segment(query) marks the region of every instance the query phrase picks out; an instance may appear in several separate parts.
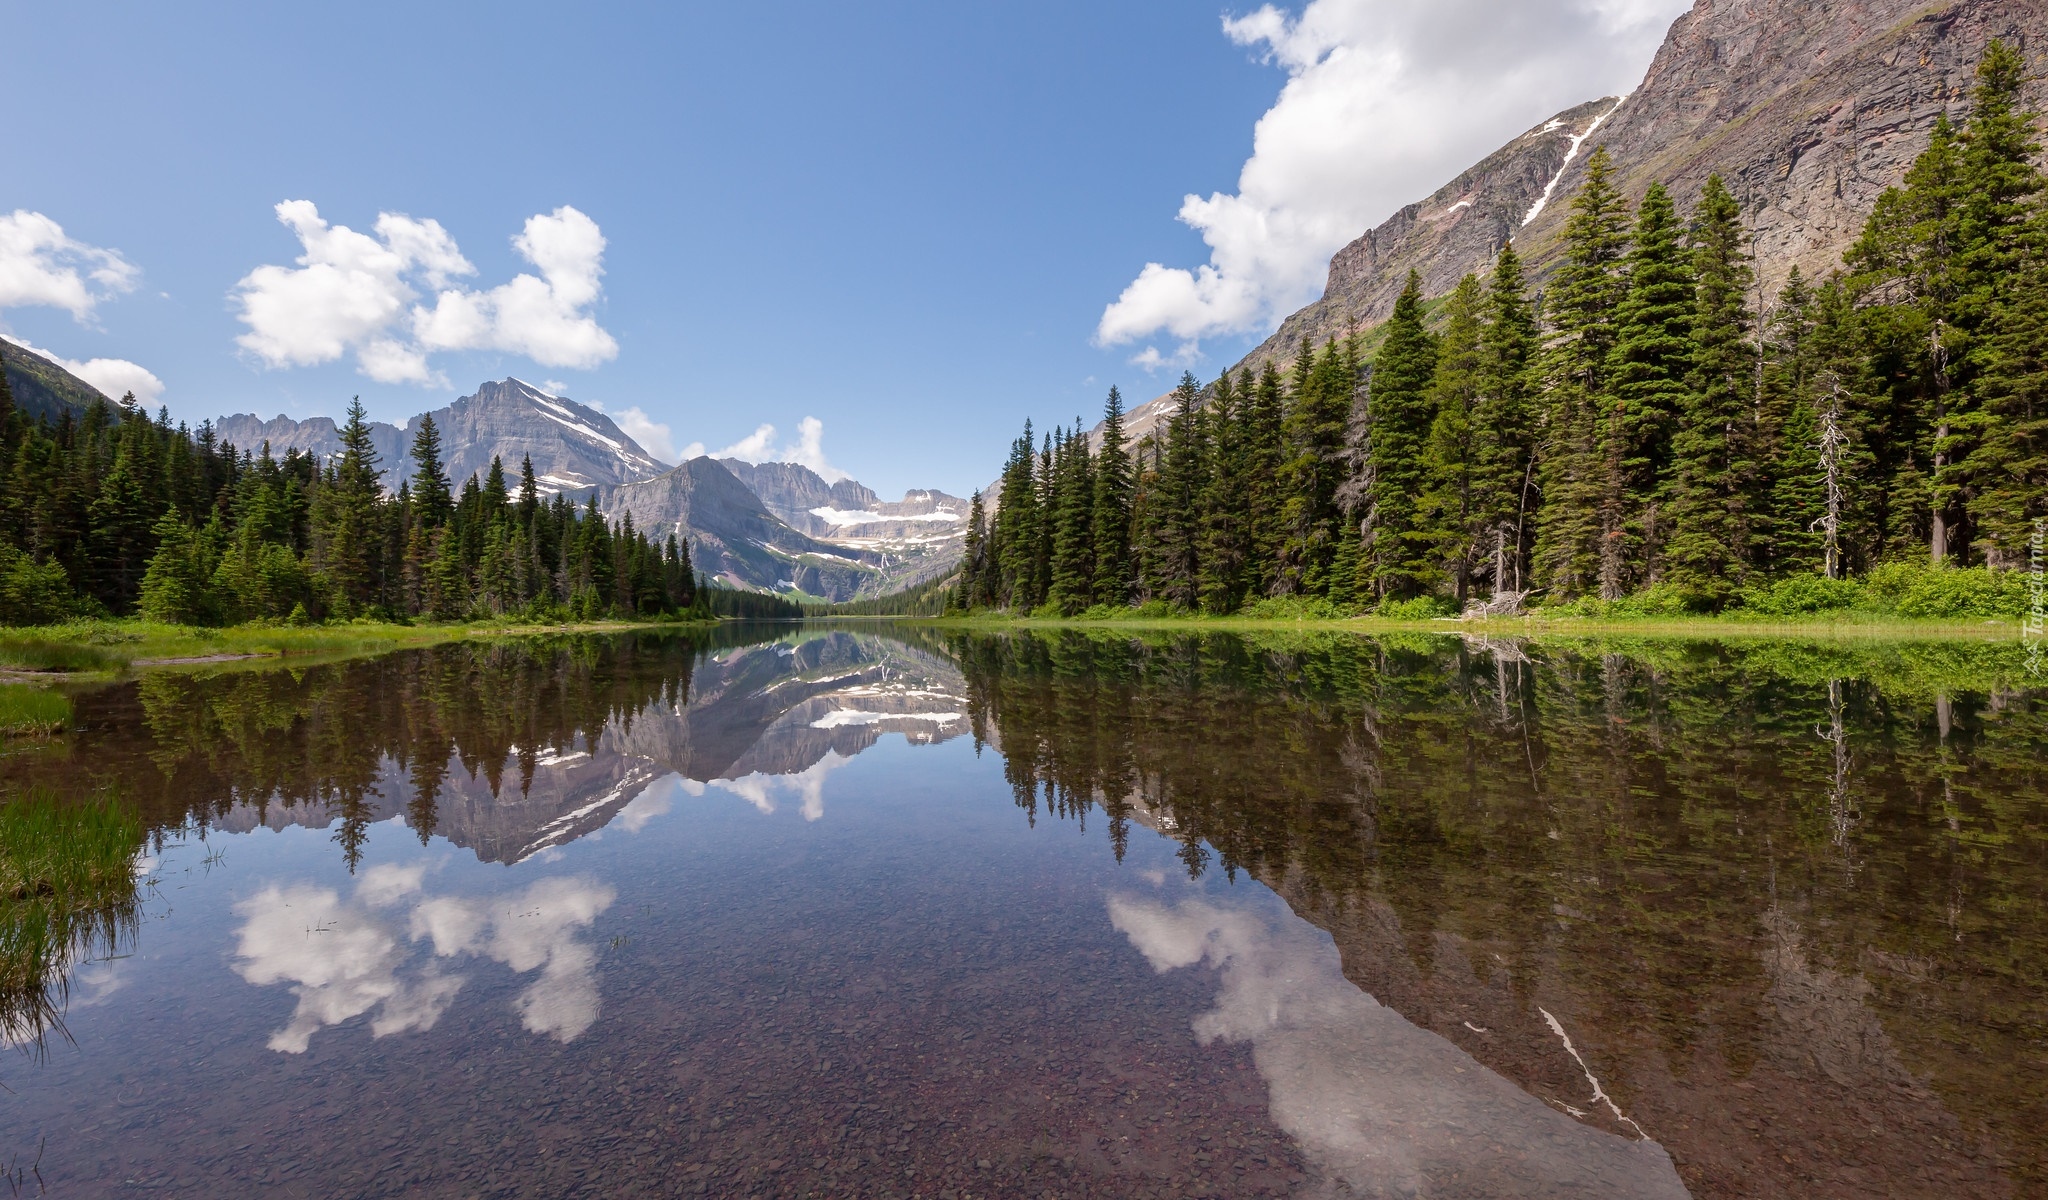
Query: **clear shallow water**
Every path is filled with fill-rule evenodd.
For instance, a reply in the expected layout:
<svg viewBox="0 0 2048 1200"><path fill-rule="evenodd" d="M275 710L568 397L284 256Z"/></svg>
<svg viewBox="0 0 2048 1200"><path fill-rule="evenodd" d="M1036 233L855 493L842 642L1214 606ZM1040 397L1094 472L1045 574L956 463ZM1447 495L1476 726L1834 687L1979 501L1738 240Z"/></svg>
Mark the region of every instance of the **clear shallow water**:
<svg viewBox="0 0 2048 1200"><path fill-rule="evenodd" d="M9 747L4 776L76 796L114 785L157 829L125 957L69 964L64 1028L0 1064L0 1162L26 1194L1005 1196L1280 1195L2038 1195L2044 1154L2043 706L2008 687L2000 647L1850 652L1765 646L1515 647L1428 641L967 637L767 628L707 644L650 636L427 650L308 670L153 675L76 696L80 728L57 745Z"/></svg>

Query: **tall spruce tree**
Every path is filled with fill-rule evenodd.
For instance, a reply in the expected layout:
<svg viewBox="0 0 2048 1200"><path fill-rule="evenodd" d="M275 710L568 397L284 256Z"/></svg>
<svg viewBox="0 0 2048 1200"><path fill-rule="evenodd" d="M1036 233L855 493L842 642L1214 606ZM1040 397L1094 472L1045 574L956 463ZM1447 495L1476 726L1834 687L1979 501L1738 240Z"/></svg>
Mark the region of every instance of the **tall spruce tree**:
<svg viewBox="0 0 2048 1200"><path fill-rule="evenodd" d="M1434 566L1449 582L1454 598L1463 605L1482 552L1482 539L1489 522L1477 495L1481 448L1478 420L1483 416L1482 403L1486 366L1484 316L1485 297L1476 275L1466 275L1446 302L1434 376L1427 393L1427 404L1433 415L1422 452L1427 474L1418 514L1418 535L1429 542Z"/></svg>
<svg viewBox="0 0 2048 1200"><path fill-rule="evenodd" d="M1629 206L1613 185L1611 159L1602 145L1588 159L1587 173L1564 230L1565 252L1545 301L1554 336L1545 363L1548 390L1540 465L1543 499L1535 551L1539 583L1558 600L1581 595L1599 584L1601 559L1601 506L1606 494L1602 455L1602 403L1607 391L1608 365L1617 340L1616 319L1627 284L1620 267L1628 246Z"/></svg>
<svg viewBox="0 0 2048 1200"><path fill-rule="evenodd" d="M1673 201L1663 187L1652 182L1637 212L1632 246L1626 261L1627 290L1615 313L1615 345L1609 357L1602 439L1601 592L1610 599L1653 577L1660 544L1659 508L1668 498L1671 483L1672 441L1686 407L1693 359L1696 300L1692 266Z"/></svg>
<svg viewBox="0 0 2048 1200"><path fill-rule="evenodd" d="M1373 364L1368 402L1373 477L1370 514L1365 522L1365 562L1375 596L1381 600L1406 598L1427 590L1441 575L1433 556L1432 538L1422 519L1421 502L1427 492L1430 478L1427 445L1433 419L1430 391L1437 365L1437 341L1423 325L1419 275L1412 271L1387 323L1387 333Z"/></svg>
<svg viewBox="0 0 2048 1200"><path fill-rule="evenodd" d="M412 442L414 469L410 493L417 519L428 530L439 528L451 518L453 503L449 480L446 474L442 454L443 447L439 429L431 414L422 415Z"/></svg>
<svg viewBox="0 0 2048 1200"><path fill-rule="evenodd" d="M1120 607L1128 602L1134 571L1131 550L1132 501L1135 486L1134 469L1124 429L1124 413L1120 392L1113 385L1104 404L1103 441L1096 458L1094 503L1095 569L1093 588L1095 602Z"/></svg>
<svg viewBox="0 0 2048 1200"><path fill-rule="evenodd" d="M1497 255L1487 298L1477 399L1473 416L1476 438L1472 507L1481 529L1481 553L1492 557L1484 564L1495 592L1520 587L1526 576L1525 564L1534 530L1531 519L1536 505L1535 455L1537 428L1532 367L1540 342L1535 314L1528 297L1520 259L1510 242Z"/></svg>
<svg viewBox="0 0 2048 1200"><path fill-rule="evenodd" d="M1747 342L1750 320L1747 301L1752 278L1738 204L1717 175L1709 178L1694 216L1691 238L1695 257L1697 303L1694 369L1688 407L1672 445L1676 461L1672 508L1673 530L1668 552L1670 580L1709 606L1717 606L1747 581L1752 569L1755 516L1748 503L1760 469L1752 377L1755 351Z"/></svg>
<svg viewBox="0 0 2048 1200"><path fill-rule="evenodd" d="M1065 615L1074 615L1091 604L1096 574L1094 506L1096 487L1094 466L1087 435L1078 417L1055 466L1058 478L1053 507L1053 547L1049 599Z"/></svg>

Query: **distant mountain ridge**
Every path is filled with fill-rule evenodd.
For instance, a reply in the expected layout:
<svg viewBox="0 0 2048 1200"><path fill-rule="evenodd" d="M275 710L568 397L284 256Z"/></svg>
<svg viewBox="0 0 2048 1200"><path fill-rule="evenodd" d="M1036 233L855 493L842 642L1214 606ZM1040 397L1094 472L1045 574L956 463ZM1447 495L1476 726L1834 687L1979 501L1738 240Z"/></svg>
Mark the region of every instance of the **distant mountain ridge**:
<svg viewBox="0 0 2048 1200"><path fill-rule="evenodd" d="M530 456L543 493L577 492L647 477L667 469L601 411L513 378L480 384L476 392L430 414L441 431L445 471L457 489L470 478L486 473L494 456L501 459L509 479L515 482L522 458ZM327 416L297 420L281 415L267 422L249 414L236 414L215 421L216 437L255 452L267 440L276 454L292 447L325 459L342 451L337 423ZM404 428L385 422L369 423L386 488L393 491L415 471L410 445L419 420L413 417Z"/></svg>
<svg viewBox="0 0 2048 1200"><path fill-rule="evenodd" d="M0 361L4 361L5 376L16 407L30 418L58 422L67 412L75 417L82 414L95 400L113 400L56 362L10 339L0 338Z"/></svg>

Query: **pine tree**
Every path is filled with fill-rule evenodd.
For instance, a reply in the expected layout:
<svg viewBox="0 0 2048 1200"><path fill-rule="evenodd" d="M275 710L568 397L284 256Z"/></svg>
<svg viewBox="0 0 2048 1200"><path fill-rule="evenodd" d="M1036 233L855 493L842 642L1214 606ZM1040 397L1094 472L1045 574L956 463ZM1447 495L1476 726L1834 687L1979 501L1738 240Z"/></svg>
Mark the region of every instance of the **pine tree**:
<svg viewBox="0 0 2048 1200"><path fill-rule="evenodd" d="M1087 436L1078 419L1067 437L1056 467L1060 479L1055 496L1052 565L1048 599L1065 615L1074 615L1092 603L1096 575L1094 506L1097 484Z"/></svg>
<svg viewBox="0 0 2048 1200"><path fill-rule="evenodd" d="M1540 465L1543 500L1535 552L1538 580L1557 600L1581 595L1599 582L1602 557L1600 512L1605 493L1601 441L1608 366L1617 338L1615 321L1627 284L1619 269L1628 245L1628 207L1612 183L1612 162L1602 145L1588 158L1587 177L1573 203L1565 229L1565 254L1545 300L1548 317L1555 336L1545 362L1548 390Z"/></svg>
<svg viewBox="0 0 2048 1200"><path fill-rule="evenodd" d="M1442 576L1434 559L1431 532L1423 525L1420 504L1430 482L1427 446L1433 420L1430 392L1438 355L1436 339L1423 327L1419 275L1412 271L1388 321L1386 337L1374 361L1368 398L1373 480L1365 548L1375 595L1382 600L1410 597L1429 590Z"/></svg>
<svg viewBox="0 0 2048 1200"><path fill-rule="evenodd" d="M1151 594L1174 605L1191 609L1199 605L1201 572L1200 557L1201 534L1200 503L1205 486L1208 455L1206 442L1207 426L1201 414L1200 388L1191 373L1184 373L1174 392L1174 414L1164 423L1166 432L1154 499L1156 507L1148 574Z"/></svg>
<svg viewBox="0 0 2048 1200"><path fill-rule="evenodd" d="M1717 174L1707 181L1693 223L1697 300L1694 369L1688 407L1672 445L1676 463L1672 507L1673 530L1668 553L1671 581L1711 607L1720 605L1751 573L1755 516L1747 503L1759 471L1752 382L1754 351L1745 340L1751 324L1746 302L1751 282L1738 205Z"/></svg>
<svg viewBox="0 0 2048 1200"><path fill-rule="evenodd" d="M1672 464L1671 443L1686 405L1692 367L1696 301L1693 274L1673 202L1662 186L1652 183L1638 209L1632 247L1627 260L1627 291L1615 314L1615 348L1610 352L1603 424L1603 466L1601 591L1610 599L1653 577L1660 544L1659 507L1669 497Z"/></svg>
<svg viewBox="0 0 2048 1200"><path fill-rule="evenodd" d="M1112 386L1105 404L1102 444L1095 463L1094 523L1096 572L1093 582L1094 602L1120 607L1127 603L1134 573L1131 549L1132 498L1135 485L1134 470L1124 431L1122 401L1118 389Z"/></svg>
<svg viewBox="0 0 2048 1200"><path fill-rule="evenodd" d="M1528 297L1519 257L1511 243L1503 247L1496 260L1487 299L1477 399L1473 415L1476 437L1472 508L1481 535L1480 552L1493 556L1486 569L1495 592L1521 588L1532 529L1531 515L1536 505L1535 470L1536 427L1532 365L1540 343L1536 319Z"/></svg>
<svg viewBox="0 0 2048 1200"><path fill-rule="evenodd" d="M1463 605L1482 550L1482 534L1489 521L1477 503L1480 445L1476 419L1480 414L1485 365L1483 313L1485 298L1476 275L1466 275L1448 299L1433 379L1427 391L1427 406L1433 414L1422 451L1427 474L1418 513L1417 537L1429 543L1432 568L1449 579L1454 597Z"/></svg>
<svg viewBox="0 0 2048 1200"><path fill-rule="evenodd" d="M959 611L971 611L992 603L987 597L990 567L986 511L981 491L977 488L971 496L969 515L963 541L963 550L960 575L950 607Z"/></svg>
<svg viewBox="0 0 2048 1200"><path fill-rule="evenodd" d="M991 556L999 580L993 588L997 605L1025 611L1035 606L1033 566L1037 550L1038 531L1037 486L1032 425L1027 419L1022 436L1014 442L1001 479L1000 505L993 526Z"/></svg>
<svg viewBox="0 0 2048 1200"><path fill-rule="evenodd" d="M1245 422L1248 397L1241 398L1227 370L1215 383L1213 399L1203 408L1209 459L1200 504L1201 525L1199 602L1206 612L1229 613L1243 602L1248 585L1250 515L1245 457L1247 442Z"/></svg>
<svg viewBox="0 0 2048 1200"><path fill-rule="evenodd" d="M1285 535L1285 495L1282 471L1284 460L1284 402L1281 377L1272 359L1266 359L1254 384L1249 365L1240 372L1239 393L1244 398L1243 431L1243 469L1246 482L1247 538L1246 587L1248 598L1271 594L1279 583L1279 558Z"/></svg>
<svg viewBox="0 0 2048 1200"><path fill-rule="evenodd" d="M453 500L442 456L442 443L438 427L431 414L422 416L412 442L412 457L416 468L411 483L411 498L419 520L427 530L437 529L446 523L452 514Z"/></svg>

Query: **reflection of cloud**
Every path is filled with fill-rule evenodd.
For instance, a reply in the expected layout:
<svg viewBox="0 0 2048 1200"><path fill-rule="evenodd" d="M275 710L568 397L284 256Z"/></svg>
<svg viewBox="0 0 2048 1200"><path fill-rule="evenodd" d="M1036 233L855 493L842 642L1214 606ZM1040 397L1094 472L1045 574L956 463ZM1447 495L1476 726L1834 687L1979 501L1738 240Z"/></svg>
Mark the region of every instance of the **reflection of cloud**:
<svg viewBox="0 0 2048 1200"><path fill-rule="evenodd" d="M1253 913L1194 900L1172 907L1155 901L1113 895L1108 904L1111 921L1160 972L1205 962L1222 973L1215 1007L1195 1019L1194 1032L1201 1041L1250 1041L1276 1123L1297 1140L1331 1191L1408 1195L1433 1191L1432 1183L1460 1171L1467 1185L1489 1175L1529 1191L1673 1198L1688 1195L1663 1149L1651 1141L1634 1142L1576 1123L1478 1063L1456 1046L1382 1006L1344 979L1337 953L1326 937L1297 920L1277 929Z"/></svg>
<svg viewBox="0 0 2048 1200"><path fill-rule="evenodd" d="M271 886L234 908L245 920L239 932L235 971L258 987L288 983L299 1000L290 1022L268 1040L272 1050L304 1053L314 1032L370 1012L373 1037L434 1026L464 984L464 976L445 973L434 960L409 971L416 940L427 939L436 958L480 953L523 973L539 969L542 974L513 1002L527 1029L571 1041L594 1021L598 1010L594 952L574 936L616 899L612 887L572 878L542 879L520 892L492 898L429 897L413 905L402 940L394 921L381 915L420 895L425 865L371 867L346 901L335 890L307 885Z"/></svg>
<svg viewBox="0 0 2048 1200"><path fill-rule="evenodd" d="M627 832L637 834L655 818L667 814L673 806L677 780L671 779L651 786L634 797L614 818L610 825L622 828ZM702 788L699 784L697 794L701 794Z"/></svg>
<svg viewBox="0 0 2048 1200"><path fill-rule="evenodd" d="M574 937L577 930L588 925L617 898L613 888L574 878L542 879L513 896L483 900L447 897L428 900L413 911L412 936L431 938L436 954L479 953L523 973L540 968L541 976L513 1002L528 1031L551 1034L566 1042L582 1034L595 1019L598 1006L594 950Z"/></svg>
<svg viewBox="0 0 2048 1200"><path fill-rule="evenodd" d="M826 777L832 771L852 760L832 749L806 770L792 775L770 775L757 772L736 780L714 780L711 784L748 800L765 815L776 812L774 794L779 791L794 794L800 801L800 812L806 821L817 821L824 813L823 789Z"/></svg>

